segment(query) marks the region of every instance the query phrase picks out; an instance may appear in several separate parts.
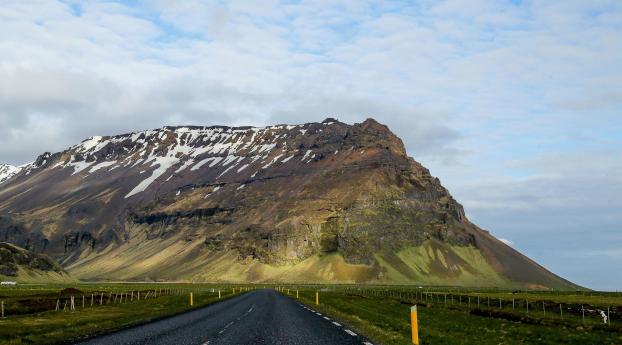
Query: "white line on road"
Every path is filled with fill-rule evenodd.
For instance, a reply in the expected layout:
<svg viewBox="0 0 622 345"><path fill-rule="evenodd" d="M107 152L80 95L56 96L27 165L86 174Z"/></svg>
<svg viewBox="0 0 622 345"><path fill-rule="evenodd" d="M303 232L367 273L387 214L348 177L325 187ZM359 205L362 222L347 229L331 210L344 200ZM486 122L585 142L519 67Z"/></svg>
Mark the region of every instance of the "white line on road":
<svg viewBox="0 0 622 345"><path fill-rule="evenodd" d="M348 329L346 329L345 332L352 336L357 336L357 334Z"/></svg>
<svg viewBox="0 0 622 345"><path fill-rule="evenodd" d="M367 345L375 345L373 343L369 342L365 342L362 344Z"/></svg>
<svg viewBox="0 0 622 345"><path fill-rule="evenodd" d="M330 320L330 318L329 318L325 316L324 315L324 319L331 321Z"/></svg>
<svg viewBox="0 0 622 345"><path fill-rule="evenodd" d="M341 327L341 324L340 324L336 322L332 322L333 324L339 327Z"/></svg>

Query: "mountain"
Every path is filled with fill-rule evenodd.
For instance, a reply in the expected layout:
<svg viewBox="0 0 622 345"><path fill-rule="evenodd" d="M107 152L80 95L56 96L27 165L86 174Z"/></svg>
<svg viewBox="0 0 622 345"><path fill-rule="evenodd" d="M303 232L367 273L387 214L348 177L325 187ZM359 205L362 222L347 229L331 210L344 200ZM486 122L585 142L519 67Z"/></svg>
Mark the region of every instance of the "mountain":
<svg viewBox="0 0 622 345"><path fill-rule="evenodd" d="M1 184L8 180L19 172L22 168L6 164L0 164L0 184Z"/></svg>
<svg viewBox="0 0 622 345"><path fill-rule="evenodd" d="M351 126L331 118L319 123L262 127L170 127L114 136L92 137L59 153L45 153L0 186L0 239L57 259L72 275L85 279L143 280L349 282L403 283L575 289L573 284L556 276L467 220L462 207L427 169L407 155L402 141L385 126L372 119Z"/></svg>
<svg viewBox="0 0 622 345"><path fill-rule="evenodd" d="M15 281L27 283L30 282L68 282L75 281L60 266L47 256L39 254L35 254L24 249L9 243L0 242L0 280L5 281Z"/></svg>

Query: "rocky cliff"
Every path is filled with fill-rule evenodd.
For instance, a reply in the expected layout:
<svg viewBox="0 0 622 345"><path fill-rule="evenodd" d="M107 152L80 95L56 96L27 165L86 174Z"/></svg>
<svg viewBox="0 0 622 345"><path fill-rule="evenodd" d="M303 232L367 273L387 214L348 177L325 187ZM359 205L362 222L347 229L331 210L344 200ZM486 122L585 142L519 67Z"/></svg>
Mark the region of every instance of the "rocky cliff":
<svg viewBox="0 0 622 345"><path fill-rule="evenodd" d="M401 141L385 126L372 119L352 125L328 119L320 123L263 127L172 127L108 137L93 137L62 152L45 154L0 185L0 240L15 243L33 251L49 254L76 276L87 279L170 280L385 282L429 284L513 286L569 288L575 287L499 241L467 220L462 207L428 170L408 156Z"/></svg>

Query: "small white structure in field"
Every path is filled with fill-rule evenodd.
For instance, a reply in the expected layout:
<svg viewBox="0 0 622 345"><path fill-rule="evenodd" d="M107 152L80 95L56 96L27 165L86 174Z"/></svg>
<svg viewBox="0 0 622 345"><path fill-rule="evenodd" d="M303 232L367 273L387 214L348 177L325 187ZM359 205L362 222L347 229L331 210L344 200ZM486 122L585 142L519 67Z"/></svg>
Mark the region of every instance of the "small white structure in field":
<svg viewBox="0 0 622 345"><path fill-rule="evenodd" d="M1 283L0 281L0 285L6 285L13 286L17 285L17 282L13 281L2 281Z"/></svg>

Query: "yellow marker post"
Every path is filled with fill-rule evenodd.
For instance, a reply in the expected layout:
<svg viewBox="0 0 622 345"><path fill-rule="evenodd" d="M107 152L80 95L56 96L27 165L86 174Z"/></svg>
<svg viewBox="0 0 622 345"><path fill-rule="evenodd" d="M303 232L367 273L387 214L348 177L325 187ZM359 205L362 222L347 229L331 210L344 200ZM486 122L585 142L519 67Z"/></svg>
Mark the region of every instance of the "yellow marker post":
<svg viewBox="0 0 622 345"><path fill-rule="evenodd" d="M418 324L417 307L416 305L411 307L411 321L412 339L412 343L416 345L419 345Z"/></svg>
<svg viewBox="0 0 622 345"><path fill-rule="evenodd" d="M191 291L189 297L190 306L193 306L193 294Z"/></svg>
<svg viewBox="0 0 622 345"><path fill-rule="evenodd" d="M287 289L287 295L291 294L290 293L290 289Z"/></svg>
<svg viewBox="0 0 622 345"><path fill-rule="evenodd" d="M234 295L235 293L235 288L232 288L233 292Z"/></svg>
<svg viewBox="0 0 622 345"><path fill-rule="evenodd" d="M298 300L299 296L299 292L300 291L296 290L296 297Z"/></svg>
<svg viewBox="0 0 622 345"><path fill-rule="evenodd" d="M319 293L320 292L316 291L316 305L319 305Z"/></svg>
<svg viewBox="0 0 622 345"><path fill-rule="evenodd" d="M219 288L218 293L218 298L221 299L221 291Z"/></svg>

